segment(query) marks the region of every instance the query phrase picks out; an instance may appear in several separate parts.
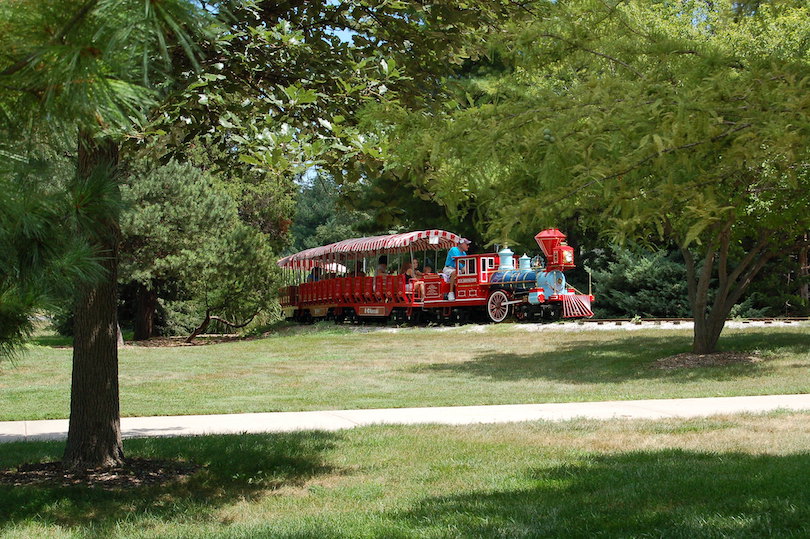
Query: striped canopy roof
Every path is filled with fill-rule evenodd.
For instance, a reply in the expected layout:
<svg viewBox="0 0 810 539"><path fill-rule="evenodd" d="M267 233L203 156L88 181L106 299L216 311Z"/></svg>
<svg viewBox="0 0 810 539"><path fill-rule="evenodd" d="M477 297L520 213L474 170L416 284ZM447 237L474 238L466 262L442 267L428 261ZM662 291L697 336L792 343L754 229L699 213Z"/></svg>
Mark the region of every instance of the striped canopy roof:
<svg viewBox="0 0 810 539"><path fill-rule="evenodd" d="M376 253L396 253L425 250L433 250L448 249L457 243L462 237L450 232L434 229L428 230L407 232L398 234L349 239L323 246L312 248L288 256L278 261L279 267L301 269L310 269L326 258L332 258L342 254L347 254L359 257L367 256Z"/></svg>

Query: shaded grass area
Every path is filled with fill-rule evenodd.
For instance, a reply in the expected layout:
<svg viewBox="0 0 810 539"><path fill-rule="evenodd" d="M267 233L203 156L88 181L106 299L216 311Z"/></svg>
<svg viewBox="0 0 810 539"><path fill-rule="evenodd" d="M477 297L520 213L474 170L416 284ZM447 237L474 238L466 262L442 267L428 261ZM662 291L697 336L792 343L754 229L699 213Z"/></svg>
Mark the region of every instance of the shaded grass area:
<svg viewBox="0 0 810 539"><path fill-rule="evenodd" d="M538 423L471 426L371 427L336 433L307 433L128 440L125 449L130 457L188 460L202 465L202 470L184 483L109 493L84 487L62 488L0 486L0 533L7 536L100 537L739 537L806 537L810 532L810 489L806 489L806 470L810 468L810 414L777 413L764 416L737 416L695 420ZM31 460L59 458L61 443L0 444L0 461L4 467Z"/></svg>
<svg viewBox="0 0 810 539"><path fill-rule="evenodd" d="M758 355L764 362L668 370L654 369L656 360L689 350L692 336L690 330L619 330L561 331L551 326L532 332L527 325L465 326L454 328L427 328L360 330L328 324L302 328L297 327L266 338L204 346L164 348L127 347L120 352L121 407L124 416L170 415L337 409L498 404L805 393L810 372L810 331L809 327L727 330L721 338L720 349ZM0 363L0 420L64 418L68 416L71 350L36 346L14 363Z"/></svg>
<svg viewBox="0 0 810 539"><path fill-rule="evenodd" d="M109 536L124 523L148 529L154 524L165 522L190 523L207 521L218 508L244 500L255 500L259 492L300 485L318 475L336 473L323 461L322 452L334 444L330 434L316 432L278 436L222 436L134 440L125 442L125 450L131 456L153 459L171 459L200 465L202 469L187 480L173 485L147 487L115 491L84 487L8 486L0 485L0 529L19 529L21 524L33 524L35 528L72 528L81 535ZM6 467L33 461L57 460L63 449L63 443L0 443L0 461Z"/></svg>
<svg viewBox="0 0 810 539"><path fill-rule="evenodd" d="M806 508L809 500L801 482L792 474L810 464L810 454L774 457L754 456L737 453L720 455L702 452L663 450L591 457L586 461L539 468L528 472L525 480L534 486L482 494L472 493L427 499L405 515L413 522L428 521L441 528L457 530L461 536L493 537L534 535L543 536L618 536L639 535L665 537L799 537L809 532L807 511L797 510L797 503ZM561 499L564 503L547 503L552 499Z"/></svg>
<svg viewBox="0 0 810 539"><path fill-rule="evenodd" d="M67 348L72 346L73 338L53 333L48 333L40 331L35 334L32 338L32 342L34 345L48 347L62 347Z"/></svg>
<svg viewBox="0 0 810 539"><path fill-rule="evenodd" d="M734 380L757 374L764 375L775 374L780 366L775 362L757 363L742 363L721 368L699 368L684 370L673 374L654 369L651 360L675 355L682 347L682 339L675 335L657 336L648 334L609 339L584 337L557 341L553 349L531 353L520 351L507 351L477 355L466 361L443 361L420 367L436 372L471 375L484 380L501 381L518 381L527 380L560 382L577 385L608 383L621 383L631 380L666 380L676 385L701 380L720 381ZM767 335L738 334L726 340L724 349L761 354L764 359L778 359L790 356L805 359L810 351L810 334L771 333ZM796 368L810 368L810 360L790 364Z"/></svg>

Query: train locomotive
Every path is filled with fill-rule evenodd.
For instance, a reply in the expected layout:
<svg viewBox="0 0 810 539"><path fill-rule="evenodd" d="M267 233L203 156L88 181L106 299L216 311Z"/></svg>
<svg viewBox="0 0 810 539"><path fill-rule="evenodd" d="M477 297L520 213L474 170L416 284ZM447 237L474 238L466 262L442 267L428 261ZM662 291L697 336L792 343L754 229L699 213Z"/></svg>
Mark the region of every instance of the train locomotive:
<svg viewBox="0 0 810 539"><path fill-rule="evenodd" d="M498 270L491 275L489 300L493 309L497 303L513 305L515 316L519 319L538 317L545 319L588 317L593 315L590 306L594 298L590 293L585 295L568 286L563 271L575 267L573 248L565 243L566 236L557 229L548 229L539 233L535 238L547 259L545 265L541 257L530 258L525 254L518 259L518 267L514 268L515 254L507 248L498 253L499 261ZM494 320L493 315L506 317L509 313L500 311L490 314L490 318Z"/></svg>
<svg viewBox="0 0 810 539"><path fill-rule="evenodd" d="M406 256L409 261L415 252L447 250L461 240L460 236L446 231L427 230L367 238L356 238L300 252L281 259L279 263L291 284L281 289L281 306L286 318L303 322L324 319L359 321L364 319L412 321L452 321L481 318L498 324L513 316L519 320L535 318L553 320L594 316L590 308L595 296L579 292L567 283L564 272L574 267L574 250L565 243L566 236L556 228L540 231L535 238L545 257L516 256L508 247L496 253L464 255L455 258L456 282L454 297L449 295L451 286L446 275L434 272L426 273L418 280L424 286L415 286L408 276L383 274L367 276L362 271L350 270L382 254Z"/></svg>

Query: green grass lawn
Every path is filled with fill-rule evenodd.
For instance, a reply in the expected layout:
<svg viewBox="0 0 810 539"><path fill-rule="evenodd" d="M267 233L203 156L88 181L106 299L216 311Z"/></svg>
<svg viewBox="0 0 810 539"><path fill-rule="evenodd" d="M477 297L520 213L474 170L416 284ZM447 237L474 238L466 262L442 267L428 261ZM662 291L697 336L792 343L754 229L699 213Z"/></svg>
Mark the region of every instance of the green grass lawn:
<svg viewBox="0 0 810 539"><path fill-rule="evenodd" d="M810 327L728 329L721 338L720 349L757 353L766 361L728 366L667 370L652 368L657 359L689 350L692 332L685 330L591 331L565 332L548 325L541 331L531 331L528 325L465 326L449 328L361 329L323 324L310 327L295 327L266 338L204 346L165 348L127 347L120 352L121 413L125 416L170 415L335 409L589 401L655 398L749 395L808 392L810 375ZM0 362L0 420L63 418L68 417L71 349L37 345L15 362ZM42 344L64 344L46 340Z"/></svg>
<svg viewBox="0 0 810 539"><path fill-rule="evenodd" d="M231 538L368 537L586 537L749 538L810 536L810 491L807 487L807 471L810 467L810 414L776 413L763 416L735 416L692 420L531 423L469 426L367 427L349 431L127 440L124 447L129 457L188 460L203 467L183 483L110 492L83 487L0 487L0 537L227 537ZM0 443L0 462L4 468L27 462L60 458L64 444L54 442Z"/></svg>

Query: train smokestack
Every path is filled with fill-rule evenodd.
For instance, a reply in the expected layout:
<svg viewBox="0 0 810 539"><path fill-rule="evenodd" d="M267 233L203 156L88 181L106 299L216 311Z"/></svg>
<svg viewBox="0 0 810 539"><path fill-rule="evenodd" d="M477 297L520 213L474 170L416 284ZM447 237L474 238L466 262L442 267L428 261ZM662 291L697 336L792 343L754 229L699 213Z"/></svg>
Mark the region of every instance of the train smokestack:
<svg viewBox="0 0 810 539"><path fill-rule="evenodd" d="M566 235L557 229L546 229L536 235L535 239L545 255L547 261L548 271L569 269L575 267L573 252L573 248L569 246L565 243Z"/></svg>
<svg viewBox="0 0 810 539"><path fill-rule="evenodd" d="M542 250L546 259L550 261L552 258L554 249L561 245L562 242L566 239L566 235L557 229L547 229L542 231L535 236L536 241Z"/></svg>

